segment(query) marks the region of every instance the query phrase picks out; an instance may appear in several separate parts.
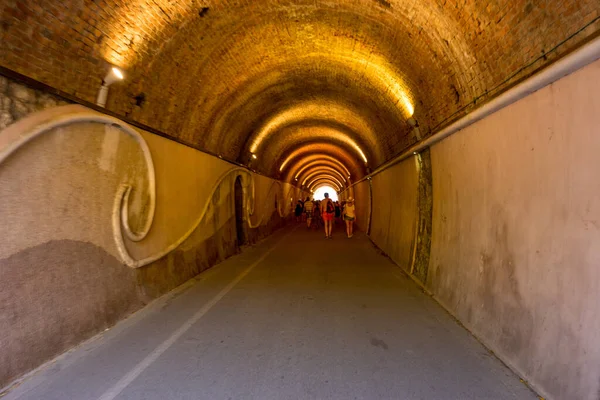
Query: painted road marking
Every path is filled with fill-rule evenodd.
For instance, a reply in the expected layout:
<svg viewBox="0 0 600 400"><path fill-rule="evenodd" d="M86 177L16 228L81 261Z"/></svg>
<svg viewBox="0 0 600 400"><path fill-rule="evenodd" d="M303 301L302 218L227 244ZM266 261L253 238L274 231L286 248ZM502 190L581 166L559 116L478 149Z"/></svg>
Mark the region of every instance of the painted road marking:
<svg viewBox="0 0 600 400"><path fill-rule="evenodd" d="M253 269L275 250L280 243L297 228L294 228L280 239L277 243L257 260L243 271L231 282L201 308L167 339L158 346L115 384L97 399L100 400L113 400L129 385L151 365L167 350L187 331L197 322L216 304L229 292Z"/></svg>

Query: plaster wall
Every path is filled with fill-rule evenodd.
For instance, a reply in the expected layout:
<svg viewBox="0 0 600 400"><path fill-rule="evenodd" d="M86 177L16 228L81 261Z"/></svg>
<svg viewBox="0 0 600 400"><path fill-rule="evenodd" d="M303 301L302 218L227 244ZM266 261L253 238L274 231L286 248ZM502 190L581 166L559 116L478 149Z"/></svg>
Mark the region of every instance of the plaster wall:
<svg viewBox="0 0 600 400"><path fill-rule="evenodd" d="M370 190L368 181L364 181L357 184L349 190L345 191L341 197L344 200L352 196L355 198L355 203L356 217L355 226L362 231L367 232L369 226L369 222L371 205Z"/></svg>
<svg viewBox="0 0 600 400"><path fill-rule="evenodd" d="M551 399L598 399L600 368L600 185L599 178L600 120L600 60L500 111L431 147L433 174L433 231L431 260L427 286L441 302L500 357L518 371L544 396Z"/></svg>
<svg viewBox="0 0 600 400"><path fill-rule="evenodd" d="M187 233L194 225L208 202L207 213L186 240L166 256L148 265L135 269L126 266L115 244L112 215L117 190L123 182L132 184L129 220L134 231L142 227L149 211L149 199L147 165L137 142L118 128L110 125L89 122L72 124L51 130L22 146L0 164L0 275L0 325L5 329L0 338L0 386L113 324L150 301L238 251L233 190L236 174L229 174L213 192L218 179L234 166L219 159L146 132L139 131L149 147L156 172L156 212L148 237L138 243L126 240L125 245L134 260L158 254ZM280 227L284 219L275 208L275 199L283 196L281 187L274 180L254 174L256 205L252 219L255 229L245 224L252 240L256 240ZM0 132L0 147L5 144L8 128L26 134L32 120L40 116L35 113ZM54 117L79 106L67 106L41 112ZM287 186L287 193L294 197L300 195ZM284 217L290 207L283 207Z"/></svg>
<svg viewBox="0 0 600 400"><path fill-rule="evenodd" d="M373 204L370 236L374 243L390 257L396 263L404 269L410 272L416 231L417 205L418 169L414 156L376 175L372 178L373 192Z"/></svg>

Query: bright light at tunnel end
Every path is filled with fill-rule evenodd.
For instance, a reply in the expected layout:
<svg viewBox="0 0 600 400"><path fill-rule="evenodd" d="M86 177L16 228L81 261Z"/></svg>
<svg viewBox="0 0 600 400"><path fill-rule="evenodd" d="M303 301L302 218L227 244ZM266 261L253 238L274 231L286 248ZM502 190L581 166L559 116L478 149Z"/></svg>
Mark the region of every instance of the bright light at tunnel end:
<svg viewBox="0 0 600 400"><path fill-rule="evenodd" d="M329 198L334 201L338 201L338 197L337 193L335 189L329 186L321 186L314 191L313 198L315 200L323 200L324 198L324 194L327 193L329 194Z"/></svg>

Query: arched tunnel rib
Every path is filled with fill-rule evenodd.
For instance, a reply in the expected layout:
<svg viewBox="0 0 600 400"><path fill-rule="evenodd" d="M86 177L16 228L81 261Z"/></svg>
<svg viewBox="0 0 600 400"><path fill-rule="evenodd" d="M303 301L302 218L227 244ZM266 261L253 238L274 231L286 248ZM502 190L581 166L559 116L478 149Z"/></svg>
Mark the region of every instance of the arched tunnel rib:
<svg viewBox="0 0 600 400"><path fill-rule="evenodd" d="M22 0L0 2L0 275L0 320L4 329L0 348L0 397L76 399L159 398L391 398L596 399L600 391L599 322L600 189L593 173L599 167L600 11L598 0L558 1L292 0L231 1L157 0L47 1ZM340 200L334 213L328 213L323 187Z"/></svg>

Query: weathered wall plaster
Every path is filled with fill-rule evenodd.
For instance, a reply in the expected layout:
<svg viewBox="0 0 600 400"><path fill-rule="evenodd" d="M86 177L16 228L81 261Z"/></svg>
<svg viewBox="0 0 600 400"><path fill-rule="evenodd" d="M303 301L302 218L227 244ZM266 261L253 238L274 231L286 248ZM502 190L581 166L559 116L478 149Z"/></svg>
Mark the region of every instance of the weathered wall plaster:
<svg viewBox="0 0 600 400"><path fill-rule="evenodd" d="M371 202L370 190L368 181L363 181L355 186L350 190L343 193L341 197L343 199L354 196L355 200L356 214L356 219L355 224L361 231L367 232L369 225Z"/></svg>
<svg viewBox="0 0 600 400"><path fill-rule="evenodd" d="M414 277L422 283L426 281L429 268L431 247L432 225L433 201L432 169L430 153L430 149L426 149L416 156L418 178L417 201L417 229L414 246L414 255L411 269Z"/></svg>
<svg viewBox="0 0 600 400"><path fill-rule="evenodd" d="M600 181L596 178L600 165L599 150L600 102L600 62L596 62L518 102L434 146L432 150L434 193L434 209L431 269L428 285L440 300L489 346L541 390L556 399L598 399L600 371L600 271Z"/></svg>
<svg viewBox="0 0 600 400"><path fill-rule="evenodd" d="M429 271L423 269L417 253L412 275L422 281L438 300L492 350L528 381L541 394L550 399L598 400L600 361L600 191L599 169L600 127L600 60L582 69L449 137L431 148L432 179L427 182L427 163L421 162L419 180L412 158L373 177L374 204L371 234L374 243L406 269L408 245L413 241L415 216L419 208L419 241L432 231ZM427 229L427 210L433 200L432 228ZM426 161L426 154L421 153L421 161Z"/></svg>
<svg viewBox="0 0 600 400"><path fill-rule="evenodd" d="M135 260L159 253L182 237L199 217L206 203L210 202L204 218L188 238L172 252L152 264L136 269L125 266L114 240L112 217L115 195L123 182L132 183L133 189L130 200L130 223L135 230L147 219L149 201L147 167L138 143L118 128L110 125L87 122L72 124L50 130L19 148L0 164L0 272L3 277L0 287L0 326L8 327L0 338L0 386L6 383L109 326L150 301L238 251L233 190L236 174L228 175L213 193L212 189L219 177L234 166L216 158L146 132L140 132L150 149L156 173L156 213L148 236L140 242L125 241L126 248ZM276 201L281 202L284 215L290 211L289 202L282 201L284 195L295 199L302 194L288 185L279 185L273 180L255 174L255 210L247 227L249 241L253 242L269 234L282 225L284 219L275 207ZM10 128L23 126L40 115L35 113ZM69 106L65 109L52 109L43 112L60 114L77 106ZM0 130L0 146L6 137Z"/></svg>
<svg viewBox="0 0 600 400"><path fill-rule="evenodd" d="M412 261L417 219L417 202L418 172L416 158L412 157L373 177L373 204L370 236L380 249L405 270L410 272Z"/></svg>

